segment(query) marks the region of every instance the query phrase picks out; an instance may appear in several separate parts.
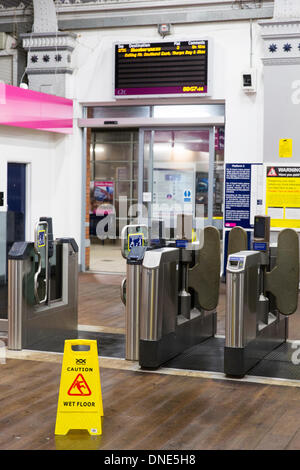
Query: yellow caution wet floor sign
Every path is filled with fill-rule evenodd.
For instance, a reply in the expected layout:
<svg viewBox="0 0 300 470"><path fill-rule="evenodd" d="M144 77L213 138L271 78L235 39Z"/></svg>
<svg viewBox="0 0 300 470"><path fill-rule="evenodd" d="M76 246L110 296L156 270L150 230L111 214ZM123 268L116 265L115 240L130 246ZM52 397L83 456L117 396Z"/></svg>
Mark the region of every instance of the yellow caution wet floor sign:
<svg viewBox="0 0 300 470"><path fill-rule="evenodd" d="M60 385L55 432L56 435L63 435L67 434L69 430L87 430L92 435L102 435L101 417L103 416L103 408L98 357L97 340L66 340L65 343Z"/></svg>

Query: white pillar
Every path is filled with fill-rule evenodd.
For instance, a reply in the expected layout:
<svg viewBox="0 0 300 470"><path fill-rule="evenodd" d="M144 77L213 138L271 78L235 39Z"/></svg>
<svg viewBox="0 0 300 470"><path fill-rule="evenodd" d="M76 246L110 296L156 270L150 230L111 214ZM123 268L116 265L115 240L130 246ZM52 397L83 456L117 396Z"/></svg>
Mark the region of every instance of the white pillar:
<svg viewBox="0 0 300 470"><path fill-rule="evenodd" d="M263 59L264 69L263 75L264 82L264 163L282 164L283 160L279 155L279 139L293 139L293 156L288 162L294 164L300 164L300 139L299 128L300 102L299 98L300 94L300 0L275 0L274 18L270 20L260 21L261 33L264 45Z"/></svg>
<svg viewBox="0 0 300 470"><path fill-rule="evenodd" d="M55 5L53 0L33 0L34 13L34 17L33 32L36 33L45 33L49 32L52 33L58 31L58 27L56 13Z"/></svg>
<svg viewBox="0 0 300 470"><path fill-rule="evenodd" d="M288 18L300 18L300 1L298 0L275 0L274 3L274 18L281 18L279 19Z"/></svg>
<svg viewBox="0 0 300 470"><path fill-rule="evenodd" d="M58 31L58 26L55 3L51 0L33 0L34 12L34 17L33 32L20 35L23 39L23 47L28 53L26 73L28 77L30 89L60 96L69 97L69 77L73 74L72 53L76 45L76 34L67 32Z"/></svg>

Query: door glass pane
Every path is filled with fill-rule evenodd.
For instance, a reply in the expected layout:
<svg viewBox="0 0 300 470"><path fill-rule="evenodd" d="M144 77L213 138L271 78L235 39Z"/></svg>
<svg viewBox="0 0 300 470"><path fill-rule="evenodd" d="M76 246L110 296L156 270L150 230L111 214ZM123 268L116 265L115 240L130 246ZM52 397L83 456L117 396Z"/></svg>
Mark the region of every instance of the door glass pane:
<svg viewBox="0 0 300 470"><path fill-rule="evenodd" d="M209 163L209 129L201 130L164 130L144 132L144 162L145 170L149 176L144 185L144 190L152 192L151 218L164 218L166 226L174 226L177 213L186 213L195 214L196 205L201 206L200 213L207 217L208 211L208 185ZM151 155L152 153L152 170L151 174Z"/></svg>
<svg viewBox="0 0 300 470"><path fill-rule="evenodd" d="M150 106L100 106L92 108L92 118L115 118L138 117L150 117Z"/></svg>
<svg viewBox="0 0 300 470"><path fill-rule="evenodd" d="M201 117L220 116L224 116L225 111L225 107L221 104L217 104L213 105L155 105L153 111L153 117L156 118L194 118Z"/></svg>
<svg viewBox="0 0 300 470"><path fill-rule="evenodd" d="M130 205L137 203L138 197L138 131L132 130L114 130L104 131L96 130L92 132L90 154L90 224L90 270L104 272L126 272L126 266L125 261L122 257L119 237L122 227L130 222L128 211Z"/></svg>
<svg viewBox="0 0 300 470"><path fill-rule="evenodd" d="M220 234L221 246L222 259L221 260L221 266L223 266L223 216L224 194L224 139L225 137L224 128L215 128L215 149L214 172L214 180L213 203L213 216L212 225L218 228Z"/></svg>
<svg viewBox="0 0 300 470"><path fill-rule="evenodd" d="M223 208L224 186L224 139L225 137L224 132L224 128L215 128L215 150L214 173L214 180L213 203L213 225L217 227L222 231L223 225Z"/></svg>

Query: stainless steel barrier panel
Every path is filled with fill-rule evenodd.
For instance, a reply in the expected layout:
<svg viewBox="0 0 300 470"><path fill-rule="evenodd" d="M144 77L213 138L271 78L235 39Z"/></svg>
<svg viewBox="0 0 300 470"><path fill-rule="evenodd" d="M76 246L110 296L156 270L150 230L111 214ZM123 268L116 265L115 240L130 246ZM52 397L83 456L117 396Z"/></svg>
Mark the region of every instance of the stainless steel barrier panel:
<svg viewBox="0 0 300 470"><path fill-rule="evenodd" d="M125 306L125 338L126 340L125 353L126 360L139 361L139 327L140 305L141 271L143 258L147 248L148 238L148 228L144 225L128 225L123 228L121 235L121 249L122 255L127 261L126 278L124 278L121 284L121 299Z"/></svg>
<svg viewBox="0 0 300 470"><path fill-rule="evenodd" d="M23 261L12 260L8 262L8 349L21 350L22 348L22 294L23 272Z"/></svg>
<svg viewBox="0 0 300 470"><path fill-rule="evenodd" d="M49 265L48 258L49 260L48 239L48 222L43 220L37 223L35 227L34 234L34 250L38 257L38 267L34 277L34 293L36 301L39 304L46 302L48 297L49 275ZM44 251L45 276L43 280L45 289L44 290L44 297L40 299L39 292L39 278L41 274L42 268L42 251Z"/></svg>
<svg viewBox="0 0 300 470"><path fill-rule="evenodd" d="M130 252L127 258L127 267L126 290L126 311L125 320L126 342L126 360L139 361L139 336L140 332L139 328L140 306L141 278L142 264L145 252L146 252L146 247L133 247Z"/></svg>
<svg viewBox="0 0 300 470"><path fill-rule="evenodd" d="M140 340L157 341L164 335L175 331L177 323L178 305L178 274L179 250L176 248L163 248L146 252L143 263L142 278L142 292L140 316Z"/></svg>
<svg viewBox="0 0 300 470"><path fill-rule="evenodd" d="M237 348L242 348L250 341L256 337L256 313L259 291L259 285L258 268L260 261L260 252L242 251L229 256L227 266L226 289L226 310L225 325L226 347Z"/></svg>

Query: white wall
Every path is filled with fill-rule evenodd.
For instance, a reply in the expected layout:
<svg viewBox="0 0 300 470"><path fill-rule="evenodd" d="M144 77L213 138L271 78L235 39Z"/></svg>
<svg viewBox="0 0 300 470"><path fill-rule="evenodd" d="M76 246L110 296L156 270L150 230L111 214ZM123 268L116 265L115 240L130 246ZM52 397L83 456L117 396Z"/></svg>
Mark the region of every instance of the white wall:
<svg viewBox="0 0 300 470"><path fill-rule="evenodd" d="M7 209L7 162L28 163L27 169L29 181L28 188L28 196L27 231L26 236L27 240L33 240L33 231L35 222L42 216L53 217L53 228L55 237L66 236L74 237L79 244L80 238L80 205L81 197L79 180L81 176L81 160L74 162L72 149L80 132L76 130L73 136L67 136L44 132L11 127L0 126L0 190L5 194L4 205L0 210L4 213Z"/></svg>
<svg viewBox="0 0 300 470"><path fill-rule="evenodd" d="M250 22L242 22L220 23L178 26L174 25L174 34L166 37L165 41L179 39L201 39L208 36L213 39L214 48L213 75L213 92L212 99L224 99L226 103L226 121L225 158L227 162L262 162L263 100L262 77L262 63L260 58L262 54L262 43L258 24L253 22L253 64L258 70L258 92L254 95L246 95L241 88L241 73L250 66ZM161 37L155 27L142 27L138 28L106 29L102 31L78 31L77 46L74 53L74 61L76 68L73 78L74 82L74 95L79 102L96 101L113 101L113 43L119 41L155 40L160 41Z"/></svg>

